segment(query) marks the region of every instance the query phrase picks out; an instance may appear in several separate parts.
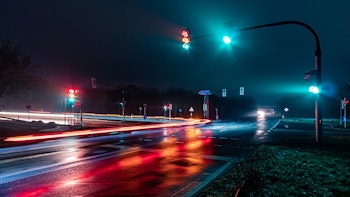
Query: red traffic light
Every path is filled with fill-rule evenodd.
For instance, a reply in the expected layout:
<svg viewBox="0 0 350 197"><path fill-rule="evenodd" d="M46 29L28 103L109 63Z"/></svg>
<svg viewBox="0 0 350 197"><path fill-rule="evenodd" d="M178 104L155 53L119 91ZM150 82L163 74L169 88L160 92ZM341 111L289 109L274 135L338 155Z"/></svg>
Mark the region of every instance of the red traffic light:
<svg viewBox="0 0 350 197"><path fill-rule="evenodd" d="M181 33L183 37L189 37L189 31L186 29L181 31L183 32Z"/></svg>
<svg viewBox="0 0 350 197"><path fill-rule="evenodd" d="M188 29L183 29L181 33L182 37L182 42L186 44L190 43L190 39L191 41L190 37L190 33Z"/></svg>
<svg viewBox="0 0 350 197"><path fill-rule="evenodd" d="M75 98L76 96L77 93L78 95L79 91L79 90L71 88L68 90L68 96L71 98Z"/></svg>

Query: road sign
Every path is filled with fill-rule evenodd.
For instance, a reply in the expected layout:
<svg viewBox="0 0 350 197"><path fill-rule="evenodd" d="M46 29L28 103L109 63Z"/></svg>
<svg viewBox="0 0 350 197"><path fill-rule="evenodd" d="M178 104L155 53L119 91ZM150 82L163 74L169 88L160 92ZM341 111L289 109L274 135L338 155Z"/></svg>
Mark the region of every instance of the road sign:
<svg viewBox="0 0 350 197"><path fill-rule="evenodd" d="M194 108L192 107L190 107L189 112L194 112Z"/></svg>
<svg viewBox="0 0 350 197"><path fill-rule="evenodd" d="M227 89L222 89L222 97L226 97L227 93Z"/></svg>
<svg viewBox="0 0 350 197"><path fill-rule="evenodd" d="M207 111L207 104L205 102L203 105L203 111Z"/></svg>
<svg viewBox="0 0 350 197"><path fill-rule="evenodd" d="M210 95L211 94L210 90L202 90L198 92L198 94L203 95Z"/></svg>
<svg viewBox="0 0 350 197"><path fill-rule="evenodd" d="M244 95L244 87L240 87L240 93L239 93L241 96Z"/></svg>
<svg viewBox="0 0 350 197"><path fill-rule="evenodd" d="M82 108L81 107L81 101L79 100L78 99L75 103L75 107L78 109Z"/></svg>

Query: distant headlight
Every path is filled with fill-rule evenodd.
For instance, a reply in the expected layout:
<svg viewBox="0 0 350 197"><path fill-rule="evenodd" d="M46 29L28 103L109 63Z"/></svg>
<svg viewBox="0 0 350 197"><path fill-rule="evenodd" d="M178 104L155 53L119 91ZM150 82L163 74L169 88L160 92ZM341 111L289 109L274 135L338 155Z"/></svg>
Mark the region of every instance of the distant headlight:
<svg viewBox="0 0 350 197"><path fill-rule="evenodd" d="M264 117L265 116L265 112L261 110L258 110L257 113L258 116L260 116Z"/></svg>

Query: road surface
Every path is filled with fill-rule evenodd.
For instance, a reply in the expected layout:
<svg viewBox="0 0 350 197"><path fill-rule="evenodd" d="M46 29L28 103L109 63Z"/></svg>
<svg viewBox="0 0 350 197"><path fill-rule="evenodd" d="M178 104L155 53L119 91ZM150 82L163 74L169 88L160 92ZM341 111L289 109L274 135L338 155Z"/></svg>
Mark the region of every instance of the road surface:
<svg viewBox="0 0 350 197"><path fill-rule="evenodd" d="M251 146L267 136L271 128L275 126L278 120L271 120L263 118L249 120L220 122L216 122L200 127L191 126L174 128L164 128L112 133L108 135L96 136L71 137L42 141L27 145L10 147L1 149L0 174L0 196L109 196L113 195L164 196L181 196L194 194L227 168L241 160L251 150Z"/></svg>

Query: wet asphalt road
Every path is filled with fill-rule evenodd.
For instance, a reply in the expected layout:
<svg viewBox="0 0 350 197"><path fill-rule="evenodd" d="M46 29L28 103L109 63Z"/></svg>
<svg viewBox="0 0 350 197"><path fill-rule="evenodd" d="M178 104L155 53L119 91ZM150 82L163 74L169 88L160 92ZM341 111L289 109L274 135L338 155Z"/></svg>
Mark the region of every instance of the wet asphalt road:
<svg viewBox="0 0 350 197"><path fill-rule="evenodd" d="M131 196L181 196L194 194L229 166L233 165L248 154L252 146L262 141L268 137L272 127L276 126L277 120L259 119L255 120L216 122L197 128L189 127L141 131L136 131L129 133L121 133L105 136L90 136L86 138L70 138L47 141L12 149L1 149L0 174L0 196Z"/></svg>

